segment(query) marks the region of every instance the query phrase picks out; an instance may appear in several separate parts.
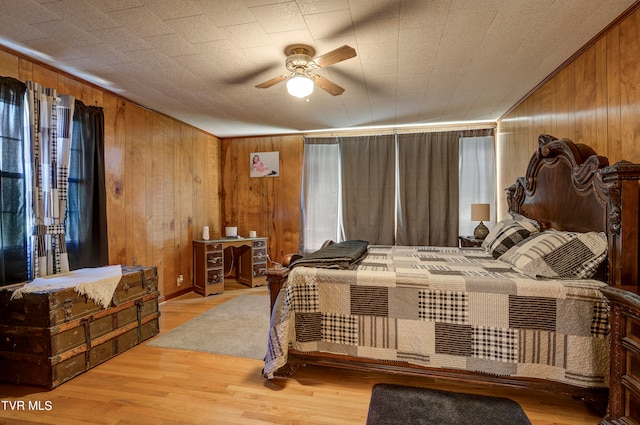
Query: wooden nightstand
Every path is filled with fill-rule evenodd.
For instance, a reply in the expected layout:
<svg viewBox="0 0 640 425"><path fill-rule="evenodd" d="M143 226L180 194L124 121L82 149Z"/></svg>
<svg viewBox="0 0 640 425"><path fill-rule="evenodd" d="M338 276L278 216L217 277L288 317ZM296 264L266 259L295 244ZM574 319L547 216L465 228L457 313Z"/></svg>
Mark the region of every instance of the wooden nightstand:
<svg viewBox="0 0 640 425"><path fill-rule="evenodd" d="M460 248L468 247L472 247L477 248L481 247L482 243L485 239L478 239L472 236L459 236L458 239L458 244Z"/></svg>
<svg viewBox="0 0 640 425"><path fill-rule="evenodd" d="M609 400L606 417L600 421L600 425L640 423L640 294L638 286L630 286L614 287L608 286L600 290L609 299L610 309L610 371Z"/></svg>

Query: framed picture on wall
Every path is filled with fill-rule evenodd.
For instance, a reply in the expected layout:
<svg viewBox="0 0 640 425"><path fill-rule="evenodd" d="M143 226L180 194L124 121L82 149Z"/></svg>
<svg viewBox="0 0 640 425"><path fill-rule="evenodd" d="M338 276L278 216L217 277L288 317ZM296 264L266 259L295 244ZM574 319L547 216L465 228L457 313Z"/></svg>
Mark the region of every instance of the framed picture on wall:
<svg viewBox="0 0 640 425"><path fill-rule="evenodd" d="M250 154L250 177L274 177L279 176L279 152L255 152Z"/></svg>

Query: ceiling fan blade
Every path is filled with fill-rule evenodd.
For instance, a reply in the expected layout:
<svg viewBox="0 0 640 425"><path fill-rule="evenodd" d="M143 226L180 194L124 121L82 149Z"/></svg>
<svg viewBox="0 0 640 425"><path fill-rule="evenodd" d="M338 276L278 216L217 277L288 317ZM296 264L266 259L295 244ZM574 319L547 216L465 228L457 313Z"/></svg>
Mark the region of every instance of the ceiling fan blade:
<svg viewBox="0 0 640 425"><path fill-rule="evenodd" d="M288 73L287 75L283 75L276 77L273 78L255 86L257 88L269 88L289 78L290 76Z"/></svg>
<svg viewBox="0 0 640 425"><path fill-rule="evenodd" d="M317 86L326 91L330 94L334 96L342 94L346 90L329 80L319 75L313 75L312 78Z"/></svg>
<svg viewBox="0 0 640 425"><path fill-rule="evenodd" d="M313 62L320 68L329 66L334 64L356 56L357 55L355 49L347 45L341 47L319 56L313 59Z"/></svg>

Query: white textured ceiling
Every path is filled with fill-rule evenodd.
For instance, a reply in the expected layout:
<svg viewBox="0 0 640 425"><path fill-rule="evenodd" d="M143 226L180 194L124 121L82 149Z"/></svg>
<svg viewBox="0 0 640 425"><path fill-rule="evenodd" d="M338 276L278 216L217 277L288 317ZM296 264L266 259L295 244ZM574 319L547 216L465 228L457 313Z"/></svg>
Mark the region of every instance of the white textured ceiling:
<svg viewBox="0 0 640 425"><path fill-rule="evenodd" d="M294 133L315 130L387 125L392 126L467 121L494 121L623 12L635 1L631 0L207 0L0 0L0 43L83 78L142 105L181 120L221 137ZM288 96L284 82L268 89L258 89L253 86L285 72L285 46L298 43L310 44L320 55L346 44L355 48L358 56L317 71L347 90L336 98L318 88L306 101Z"/></svg>

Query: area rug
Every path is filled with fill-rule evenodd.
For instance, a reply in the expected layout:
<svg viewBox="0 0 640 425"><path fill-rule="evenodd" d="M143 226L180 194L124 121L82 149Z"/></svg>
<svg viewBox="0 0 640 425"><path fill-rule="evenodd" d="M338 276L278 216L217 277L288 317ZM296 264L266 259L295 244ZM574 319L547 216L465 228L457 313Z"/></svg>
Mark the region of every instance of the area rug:
<svg viewBox="0 0 640 425"><path fill-rule="evenodd" d="M266 353L269 328L269 314L270 304L268 295L241 295L211 308L192 319L165 333L161 334L149 341L146 345L159 347L203 352L263 360Z"/></svg>
<svg viewBox="0 0 640 425"><path fill-rule="evenodd" d="M367 425L417 425L422 424L427 425L532 425L522 409L515 401L505 398L459 393L389 384L376 384L373 388L367 419Z"/></svg>

